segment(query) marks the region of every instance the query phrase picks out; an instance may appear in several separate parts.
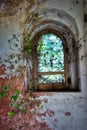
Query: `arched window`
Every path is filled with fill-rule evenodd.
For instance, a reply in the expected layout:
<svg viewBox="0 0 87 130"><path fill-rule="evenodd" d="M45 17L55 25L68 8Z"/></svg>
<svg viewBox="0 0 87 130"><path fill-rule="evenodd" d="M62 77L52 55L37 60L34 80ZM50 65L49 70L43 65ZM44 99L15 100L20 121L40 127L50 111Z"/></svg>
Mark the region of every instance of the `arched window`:
<svg viewBox="0 0 87 130"><path fill-rule="evenodd" d="M67 89L69 87L68 78L68 57L66 52L67 50L67 45L65 40L61 35L54 33L50 32L48 33L44 33L40 34L36 41L34 48L33 54L34 66L34 86L36 90L48 90L53 91L61 89Z"/></svg>
<svg viewBox="0 0 87 130"><path fill-rule="evenodd" d="M37 52L38 54L37 59L38 57L38 82L41 83L64 83L65 81L64 66L64 48L62 44L62 40L60 38L53 34L43 34L38 42Z"/></svg>

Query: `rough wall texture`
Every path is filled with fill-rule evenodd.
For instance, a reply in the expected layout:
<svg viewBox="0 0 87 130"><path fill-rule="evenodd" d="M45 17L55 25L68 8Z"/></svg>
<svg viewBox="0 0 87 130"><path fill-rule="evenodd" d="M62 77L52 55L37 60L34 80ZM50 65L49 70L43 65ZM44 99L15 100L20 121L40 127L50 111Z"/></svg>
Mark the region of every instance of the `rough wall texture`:
<svg viewBox="0 0 87 130"><path fill-rule="evenodd" d="M81 0L60 0L62 1L54 0L21 0L23 1L17 0L1 0L0 3L0 56L1 60L0 65L0 91L2 91L2 87L5 86L9 86L10 90L4 98L0 98L0 130L56 130L87 130L87 104L86 106L87 98L86 94L87 90L86 83L86 78L84 77L85 65L85 59L83 62L79 62L79 72L81 80L81 92L73 93L35 93L34 96L35 96L34 100L24 93L24 82L25 70L24 70L22 65L27 63L23 61L19 60L18 54L22 55L20 48L22 47L23 41L23 33L32 33L32 37L38 32L43 29L47 27L52 28L54 22L56 22L61 25L66 26L68 27L75 37L77 41L84 35L83 10L83 1ZM9 103L11 102L11 97L15 92L16 88L20 90L24 98L24 100L28 109L28 113L23 113L16 110L15 109L13 110L15 114L13 117L10 117L6 114L13 109L9 107ZM84 54L84 44L83 39L81 39L82 47L80 51L80 56ZM38 107L38 102L42 105ZM19 49L15 47L18 45ZM14 56L13 58L13 54L14 52ZM26 101L25 99L26 96Z"/></svg>

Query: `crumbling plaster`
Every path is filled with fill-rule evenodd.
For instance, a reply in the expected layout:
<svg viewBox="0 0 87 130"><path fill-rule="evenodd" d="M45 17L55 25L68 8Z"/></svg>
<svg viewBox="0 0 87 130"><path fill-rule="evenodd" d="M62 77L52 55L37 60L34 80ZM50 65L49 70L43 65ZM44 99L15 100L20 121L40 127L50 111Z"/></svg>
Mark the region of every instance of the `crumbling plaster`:
<svg viewBox="0 0 87 130"><path fill-rule="evenodd" d="M45 1L41 0L32 0L32 2L28 0L22 2L18 1L15 0L15 2L11 1L6 2L6 0L2 1L0 1L0 52L0 57L4 59L6 58L6 54L11 53L14 51L10 48L8 40L12 38L13 34L15 34L19 35L18 45L21 46L23 43L23 39L21 35L24 32L28 33L32 33L32 39L36 33L42 30L47 27L51 28L55 27L61 28L61 26L57 26L56 23L62 25L63 25L64 29L65 27L70 28L70 33L71 31L74 36L76 41L78 41L84 34L83 10L83 1L81 0L49 0ZM10 99L6 101L0 102L2 107L1 106L0 115L0 123L1 121L0 128L2 130L20 130L18 129L31 130L87 130L87 104L86 106L87 98L87 94L86 79L84 75L85 70L86 72L85 60L84 58L84 60L79 62L79 73L81 80L81 92L67 92L61 93L63 92L45 93L35 93L36 95L36 99L42 100L41 101L43 106L43 110L38 110L37 108L37 112L36 116L31 114L33 108L29 108L29 114L24 115L20 113L16 115L12 118L7 117L6 113L9 110L8 103ZM0 87L4 85L11 85L12 89L14 87L20 89L22 93L24 89L23 87L24 83L22 75L19 75L19 77L15 77L15 74L11 79L10 72L7 71L7 67L9 67L8 63L4 63L0 65L1 66L0 71ZM84 42L82 38L80 42L81 42L82 46L79 52L80 56L84 55ZM12 42L12 47L14 48L15 39ZM19 53L16 51L15 49L15 53ZM10 3L8 4L6 6L6 3ZM4 111L5 108L5 113Z"/></svg>

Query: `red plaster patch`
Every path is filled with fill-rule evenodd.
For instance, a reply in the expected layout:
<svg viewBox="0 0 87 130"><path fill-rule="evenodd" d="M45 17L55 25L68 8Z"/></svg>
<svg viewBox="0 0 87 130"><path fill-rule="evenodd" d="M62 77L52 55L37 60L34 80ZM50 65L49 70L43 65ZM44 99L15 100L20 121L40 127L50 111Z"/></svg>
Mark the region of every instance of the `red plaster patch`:
<svg viewBox="0 0 87 130"><path fill-rule="evenodd" d="M32 94L35 94L36 97L45 96L45 95L48 96L52 96L52 93L50 92L36 92Z"/></svg>
<svg viewBox="0 0 87 130"><path fill-rule="evenodd" d="M65 112L66 117L67 116L70 116L72 114L69 112Z"/></svg>
<svg viewBox="0 0 87 130"><path fill-rule="evenodd" d="M0 88L2 88L2 86L6 86L5 85L9 87L10 87L11 91L9 92L13 93L16 89L19 89L22 93L23 89L23 77L18 78L18 79L15 77L13 77L9 79L9 77L4 77L6 78L0 78Z"/></svg>
<svg viewBox="0 0 87 130"><path fill-rule="evenodd" d="M46 117L46 112L42 113L39 113L37 114L39 118L40 117L42 116Z"/></svg>
<svg viewBox="0 0 87 130"><path fill-rule="evenodd" d="M55 116L54 115L54 111L53 111L49 109L48 109L43 113L37 113L38 118L39 117L43 116L46 117L47 113L49 117Z"/></svg>
<svg viewBox="0 0 87 130"><path fill-rule="evenodd" d="M3 63L0 67L0 75L1 75L5 74L6 68L6 67Z"/></svg>
<svg viewBox="0 0 87 130"><path fill-rule="evenodd" d="M44 99L44 103L48 103L48 99Z"/></svg>
<svg viewBox="0 0 87 130"><path fill-rule="evenodd" d="M54 115L54 111L47 109L47 112L49 116L53 116Z"/></svg>

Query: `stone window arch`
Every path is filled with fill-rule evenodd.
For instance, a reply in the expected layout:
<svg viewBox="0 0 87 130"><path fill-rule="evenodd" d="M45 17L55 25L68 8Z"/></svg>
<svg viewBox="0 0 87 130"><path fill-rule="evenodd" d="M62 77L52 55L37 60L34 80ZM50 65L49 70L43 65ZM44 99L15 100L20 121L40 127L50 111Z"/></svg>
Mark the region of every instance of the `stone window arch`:
<svg viewBox="0 0 87 130"><path fill-rule="evenodd" d="M49 29L49 28L38 32L34 37L33 40L33 56L32 54L33 58L33 78L32 76L33 84L33 89L37 91L49 91L70 90L77 90L77 83L78 78L77 73L76 71L77 69L75 68L76 70L73 70L72 70L75 66L76 68L77 62L77 52L75 51L76 47L75 48L74 43L75 41L73 40L72 44L69 45L68 41L67 43L67 37L65 36L60 32L54 29ZM62 42L64 57L64 70L62 71L47 71L49 72L44 71L40 71L38 70L39 66L39 58L42 58L40 57L38 58L39 53L38 51L38 47L40 40L44 34L45 35L47 34L51 34L55 35L55 36L60 38ZM55 80L51 82L51 79L50 81L48 80L53 78L51 77L55 77L60 75L63 75L64 77L64 79L60 81L57 81ZM71 55L71 52L74 57L74 58L72 56L72 59L71 58L70 53ZM76 79L75 81L74 79L74 75ZM75 60L73 61L71 60L73 59Z"/></svg>

